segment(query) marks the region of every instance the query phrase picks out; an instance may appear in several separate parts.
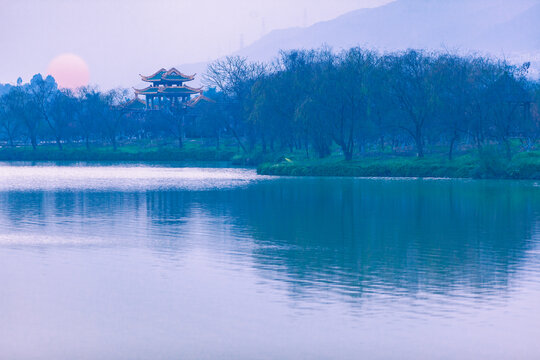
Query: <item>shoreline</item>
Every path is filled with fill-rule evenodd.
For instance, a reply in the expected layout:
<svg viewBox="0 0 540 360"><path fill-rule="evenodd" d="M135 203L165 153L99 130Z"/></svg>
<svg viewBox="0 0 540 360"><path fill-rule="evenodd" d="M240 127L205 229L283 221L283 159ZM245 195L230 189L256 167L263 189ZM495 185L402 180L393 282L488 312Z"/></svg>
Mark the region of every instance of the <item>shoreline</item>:
<svg viewBox="0 0 540 360"><path fill-rule="evenodd" d="M146 162L211 161L232 161L236 153L229 150L202 149L184 148L158 148L142 149L120 148L116 151L106 148L97 148L88 150L84 148L67 148L63 150L53 149L44 147L40 148L36 150L21 148L8 148L0 149L0 161L72 161L76 162L81 161L142 161Z"/></svg>
<svg viewBox="0 0 540 360"><path fill-rule="evenodd" d="M458 179L496 179L519 180L540 180L540 156L536 153L530 156L524 155L515 157L508 162L497 159L492 162L466 155L451 161L435 157L422 159L412 158L390 158L360 159L347 162L339 160L321 161L317 160L307 161L283 161L279 163L266 163L258 166L257 173L261 175L306 177L304 176L325 177L356 177L379 178L435 178Z"/></svg>
<svg viewBox="0 0 540 360"><path fill-rule="evenodd" d="M213 147L207 147L196 144L191 144L182 148L167 146L155 146L145 147L137 145L120 147L116 152L110 147L96 147L89 150L83 147L65 147L62 151L52 146L42 146L35 150L27 147L11 148L0 148L0 162L91 162L95 163L106 162L139 162L152 164L169 163L198 163L202 166L213 163L223 163L231 166L256 167L258 175L284 176L341 177L396 178L427 178L540 180L540 151L518 153L509 161L494 153L487 153L482 156L471 153L461 155L450 161L442 155L431 155L421 159L413 157L390 155L356 158L351 161L345 161L336 154L325 159L307 159L298 154L288 155L277 153L263 153L242 154L232 147L227 147L217 150Z"/></svg>

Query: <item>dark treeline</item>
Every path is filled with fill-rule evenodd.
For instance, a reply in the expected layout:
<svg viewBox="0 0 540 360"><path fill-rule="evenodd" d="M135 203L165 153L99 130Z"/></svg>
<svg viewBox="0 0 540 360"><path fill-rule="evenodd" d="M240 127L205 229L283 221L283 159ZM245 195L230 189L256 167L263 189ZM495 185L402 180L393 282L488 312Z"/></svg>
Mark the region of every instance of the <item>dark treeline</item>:
<svg viewBox="0 0 540 360"><path fill-rule="evenodd" d="M119 135L137 136L140 126L140 116L134 113L128 113L123 105L126 103L127 90L119 89L102 92L94 88L86 87L73 91L69 89L59 89L53 77L47 75L45 79L38 73L31 80L29 84L23 84L19 78L17 86L13 86L0 97L0 134L7 145L12 147L22 143L30 143L35 150L41 142L55 142L62 151L64 144L76 141L83 143L88 147L97 140L108 140L116 150Z"/></svg>
<svg viewBox="0 0 540 360"><path fill-rule="evenodd" d="M512 156L512 143L518 140L523 150L530 150L537 143L540 129L539 114L539 85L526 77L529 64L517 66L483 57L468 57L412 51L383 55L358 48L354 48L337 54L325 49L320 50L283 52L278 60L269 66L250 62L234 56L209 65L206 82L220 91L229 113L227 126L239 141L244 141L250 149L259 143L263 150L279 148L302 149L308 154L313 151L320 157L327 157L336 145L348 161L357 153L410 150L422 158L428 149L447 152L450 159L457 148L475 148L481 150L488 144L498 144L508 157Z"/></svg>
<svg viewBox="0 0 540 360"><path fill-rule="evenodd" d="M338 53L326 49L284 52L271 64L254 63L240 57L230 57L211 63L203 79L210 89L204 94L214 102L201 102L195 108L148 111L132 107L128 99L129 91L121 89L103 92L89 86L73 91L58 88L53 78L36 75L27 85L19 82L0 97L0 139L8 146L31 144L34 149L42 142L56 143L60 151L66 143L79 143L89 147L96 143L108 143L115 149L123 140L158 139L175 141L181 148L184 138L202 138L219 148L223 140L234 141L242 152L287 152L302 151L307 156L328 157L336 148L348 161L358 154L379 153L414 153L421 157L430 152L446 153L450 159L456 151L483 150L486 146L497 145L509 159L514 149L531 150L537 145L540 133L540 85L527 77L528 65L516 66L491 58L411 51L383 55L357 48Z"/></svg>

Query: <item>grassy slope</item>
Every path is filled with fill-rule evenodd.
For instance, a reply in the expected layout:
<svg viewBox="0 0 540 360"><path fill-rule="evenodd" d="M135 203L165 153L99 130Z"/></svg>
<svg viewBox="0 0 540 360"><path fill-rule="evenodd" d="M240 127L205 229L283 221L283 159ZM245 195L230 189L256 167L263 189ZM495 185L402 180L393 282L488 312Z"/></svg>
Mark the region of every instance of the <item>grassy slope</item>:
<svg viewBox="0 0 540 360"><path fill-rule="evenodd" d="M424 159L397 157L365 158L348 162L336 159L320 160L304 160L296 161L287 159L277 163L266 163L258 166L258 173L265 175L308 176L345 176L368 177L438 177L461 178L500 178L523 179L540 179L540 152L531 152L516 155L510 162L504 161L500 157L464 155L450 161L443 157L428 157Z"/></svg>

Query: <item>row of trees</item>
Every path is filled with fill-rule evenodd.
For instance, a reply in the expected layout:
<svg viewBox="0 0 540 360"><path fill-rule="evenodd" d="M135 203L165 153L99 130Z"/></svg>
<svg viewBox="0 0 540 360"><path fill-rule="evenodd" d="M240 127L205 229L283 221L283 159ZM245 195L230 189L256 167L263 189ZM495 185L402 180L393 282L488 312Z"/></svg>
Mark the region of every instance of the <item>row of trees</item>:
<svg viewBox="0 0 540 360"><path fill-rule="evenodd" d="M35 150L39 143L54 141L61 151L64 144L71 141L85 142L87 147L97 138L110 140L112 144L116 149L117 135L128 130L122 120L126 117L126 113L121 105L125 100L128 90L117 89L106 92L102 92L90 87L80 88L75 92L69 89L59 89L53 77L49 76L45 78L38 74L31 79L30 83L24 85L19 78L17 85L10 88L8 92L0 97L0 133L7 145L14 146L21 142L30 143Z"/></svg>
<svg viewBox="0 0 540 360"><path fill-rule="evenodd" d="M134 107L130 106L133 102L127 89L115 89L105 92L92 87L83 87L74 91L70 89L59 89L53 77L49 76L45 78L37 73L27 85L18 80L17 86L12 86L0 98L0 138L8 146L13 147L17 145L30 143L35 150L40 143L55 142L61 151L66 143L84 143L88 149L94 144L109 143L116 151L120 139L162 138L167 139L174 137L181 147L184 136L183 124L185 116L185 109L164 109L160 111L146 112L144 104L136 101Z"/></svg>
<svg viewBox="0 0 540 360"><path fill-rule="evenodd" d="M264 148L278 146L282 148L313 150L321 157L328 156L334 144L338 146L346 159L350 161L355 153L402 148L413 148L419 157L423 157L427 147L434 149L445 147L451 159L457 147L475 147L481 150L486 144L495 143L500 144L507 156L511 158L512 142L519 139L523 149L530 149L537 143L540 134L539 103L539 84L527 78L529 64L517 66L483 57L469 57L413 51L382 55L355 47L337 54L327 49L285 52L271 65L250 63L245 59L233 56L211 64L206 77L207 84L218 88L233 115L228 126L241 136L251 149L257 142Z"/></svg>
<svg viewBox="0 0 540 360"><path fill-rule="evenodd" d="M420 158L428 151L446 151L451 159L456 150L475 147L481 151L487 144L499 144L508 157L512 157L512 143L519 141L522 149L528 150L537 145L540 133L539 107L540 89L538 83L527 78L528 64L513 66L504 62L481 57L411 51L381 55L357 47L337 54L328 49L283 52L273 64L254 63L240 57L230 57L211 63L204 78L209 90L204 94L215 101L201 103L186 114L184 110L136 111L126 106L129 92L123 88L104 92L88 87L74 91L58 88L53 78L36 75L27 85L20 82L0 98L0 136L8 146L29 142L35 149L41 141L55 142L61 150L67 142L84 142L88 148L95 142L109 142L116 150L118 139L150 138L175 139L181 147L185 136L212 139L218 148L223 138L236 142L242 151L304 151L308 157L313 153L320 157L327 157L336 147L348 161L357 153L390 151L415 152Z"/></svg>

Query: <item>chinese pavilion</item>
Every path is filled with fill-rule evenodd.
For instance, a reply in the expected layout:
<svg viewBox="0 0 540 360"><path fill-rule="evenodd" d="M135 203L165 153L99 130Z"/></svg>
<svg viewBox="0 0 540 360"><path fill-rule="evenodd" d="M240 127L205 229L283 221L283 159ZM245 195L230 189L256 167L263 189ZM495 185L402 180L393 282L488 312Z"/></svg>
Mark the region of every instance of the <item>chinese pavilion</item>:
<svg viewBox="0 0 540 360"><path fill-rule="evenodd" d="M184 83L194 80L195 75L186 75L174 68L167 70L162 68L154 74L149 76L145 76L141 75L142 81L152 84L145 89L135 89L135 94L145 96L147 109L154 110L169 108L190 106L195 101L202 96L203 92L201 88L193 88L186 85ZM192 100L190 96L197 94L199 96Z"/></svg>

